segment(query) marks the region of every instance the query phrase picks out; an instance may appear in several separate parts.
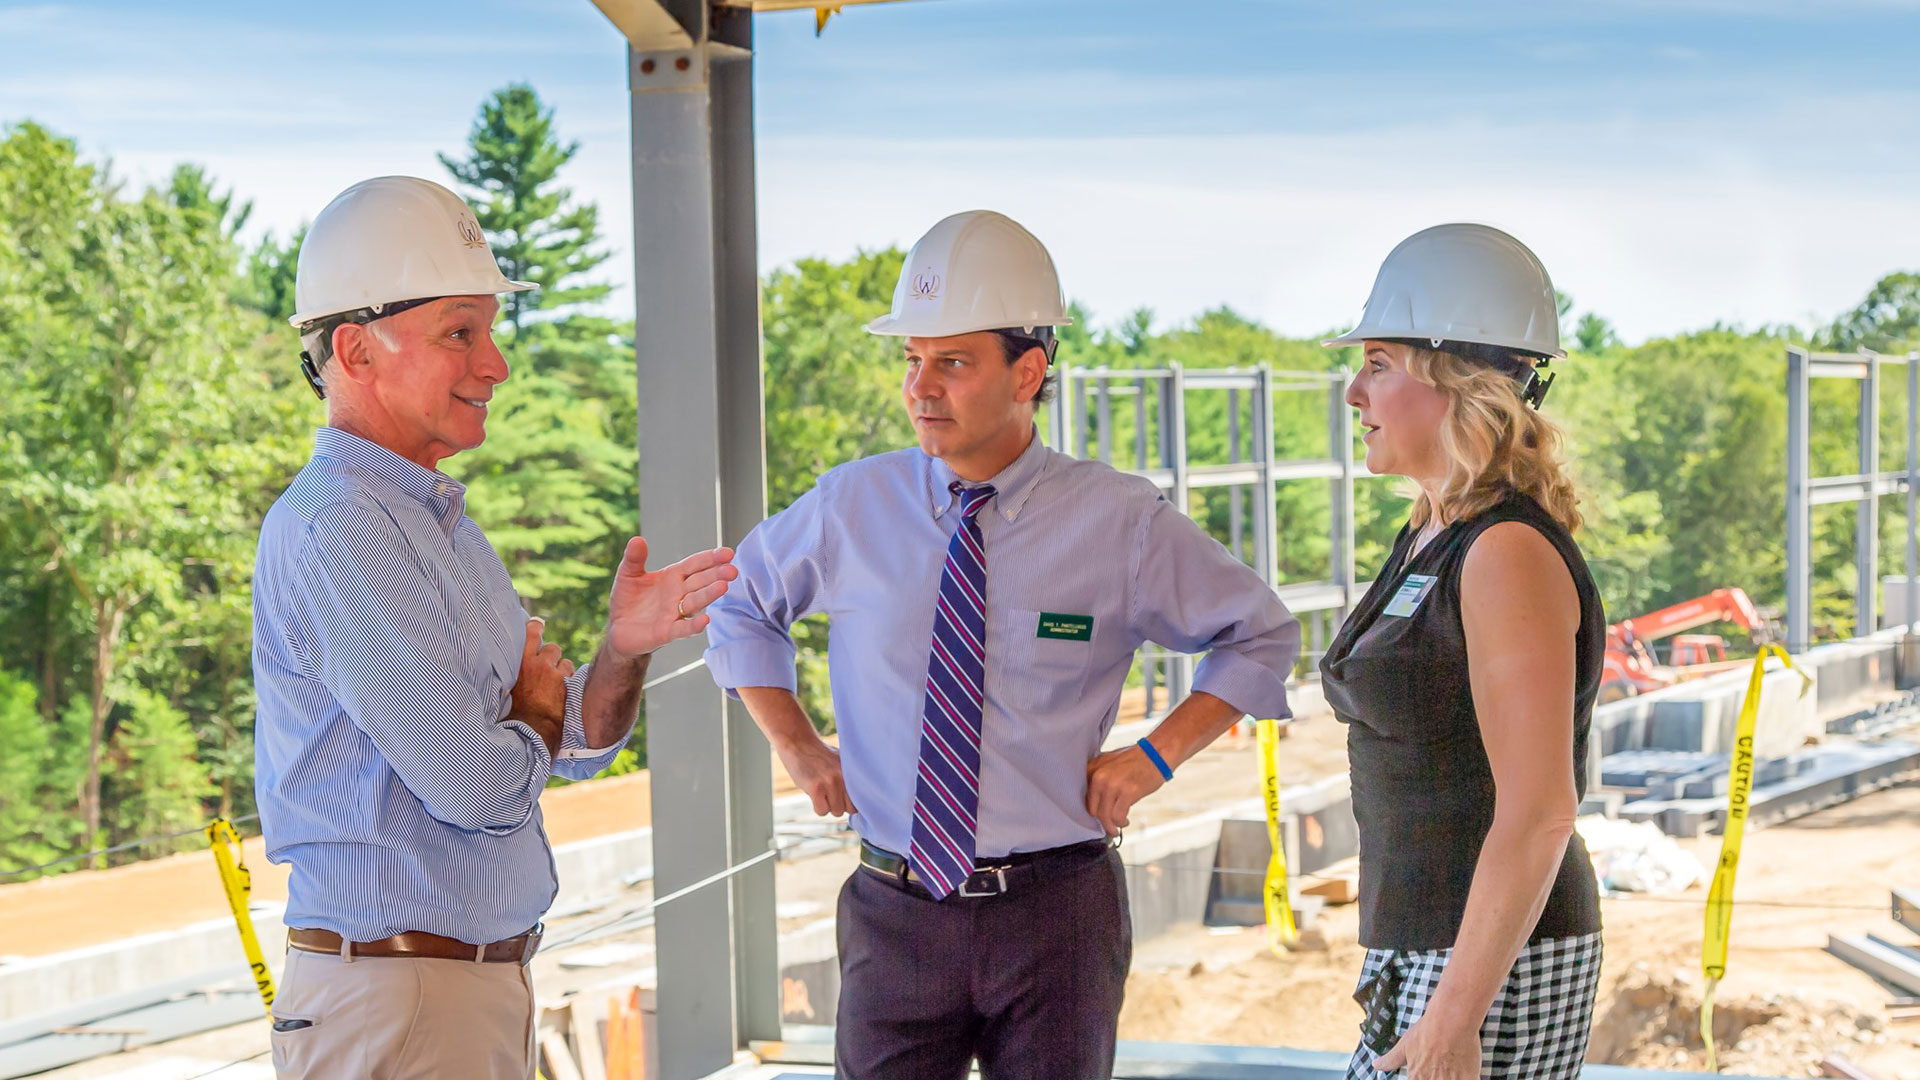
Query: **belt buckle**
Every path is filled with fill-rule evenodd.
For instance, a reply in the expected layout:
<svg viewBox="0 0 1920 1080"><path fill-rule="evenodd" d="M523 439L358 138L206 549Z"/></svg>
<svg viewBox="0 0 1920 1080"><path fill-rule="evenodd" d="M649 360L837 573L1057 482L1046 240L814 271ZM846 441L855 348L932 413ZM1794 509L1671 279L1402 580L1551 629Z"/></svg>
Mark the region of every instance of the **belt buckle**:
<svg viewBox="0 0 1920 1080"><path fill-rule="evenodd" d="M537 923L525 936L519 961L520 966L525 967L530 963L537 951L542 940L544 929L544 923Z"/></svg>
<svg viewBox="0 0 1920 1080"><path fill-rule="evenodd" d="M998 865L978 868L975 873L962 881L957 889L958 895L967 898L987 897L1005 894L1008 890L1006 875L1009 865ZM979 891L969 890L969 884L975 875L990 875L989 880L993 884L993 888L985 888Z"/></svg>

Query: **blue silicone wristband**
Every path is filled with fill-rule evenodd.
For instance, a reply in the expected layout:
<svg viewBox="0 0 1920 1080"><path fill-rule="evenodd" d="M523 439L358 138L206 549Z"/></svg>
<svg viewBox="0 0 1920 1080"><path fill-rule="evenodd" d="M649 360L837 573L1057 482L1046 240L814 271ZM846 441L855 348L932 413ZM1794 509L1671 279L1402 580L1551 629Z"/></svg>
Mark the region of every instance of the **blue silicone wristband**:
<svg viewBox="0 0 1920 1080"><path fill-rule="evenodd" d="M1174 771L1147 738L1141 738L1137 744L1160 773L1164 780L1172 780Z"/></svg>

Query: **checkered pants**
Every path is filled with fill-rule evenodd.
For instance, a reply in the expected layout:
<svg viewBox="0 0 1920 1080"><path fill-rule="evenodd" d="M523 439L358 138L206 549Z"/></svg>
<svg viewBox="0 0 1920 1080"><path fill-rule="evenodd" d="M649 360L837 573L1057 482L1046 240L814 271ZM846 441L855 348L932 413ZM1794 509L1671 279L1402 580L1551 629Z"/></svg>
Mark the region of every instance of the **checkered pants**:
<svg viewBox="0 0 1920 1080"><path fill-rule="evenodd" d="M1481 1027L1481 1080L1572 1080L1578 1076L1588 1042L1601 969L1601 934L1532 942L1522 951ZM1381 1073L1372 1065L1423 1015L1452 950L1401 951L1369 949L1355 998L1366 1011L1361 1040L1348 1066L1347 1080L1380 1080L1396 1074Z"/></svg>

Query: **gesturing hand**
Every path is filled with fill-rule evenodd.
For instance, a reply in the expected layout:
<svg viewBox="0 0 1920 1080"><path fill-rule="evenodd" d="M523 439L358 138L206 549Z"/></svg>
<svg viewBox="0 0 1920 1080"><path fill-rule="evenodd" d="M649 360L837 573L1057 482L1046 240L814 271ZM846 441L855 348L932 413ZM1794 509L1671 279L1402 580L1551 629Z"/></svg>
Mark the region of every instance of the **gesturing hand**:
<svg viewBox="0 0 1920 1080"><path fill-rule="evenodd" d="M527 619L525 643L517 680L510 692L511 703L508 719L524 723L535 731L546 745L551 758L558 755L565 719L566 680L575 671L575 665L563 657L559 644L541 642L545 620L535 617Z"/></svg>
<svg viewBox="0 0 1920 1080"><path fill-rule="evenodd" d="M630 538L611 589L607 644L615 653L632 658L648 654L671 641L704 631L710 620L703 610L726 592L728 582L738 578L738 570L730 564L734 551L725 547L697 553L657 571L646 570L648 547L644 538Z"/></svg>

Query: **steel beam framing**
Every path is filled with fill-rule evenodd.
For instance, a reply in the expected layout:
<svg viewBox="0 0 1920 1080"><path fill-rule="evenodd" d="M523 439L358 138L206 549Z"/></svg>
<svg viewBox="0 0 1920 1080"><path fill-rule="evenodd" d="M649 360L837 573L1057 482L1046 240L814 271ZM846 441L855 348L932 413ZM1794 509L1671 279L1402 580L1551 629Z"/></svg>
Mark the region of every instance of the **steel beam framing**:
<svg viewBox="0 0 1920 1080"><path fill-rule="evenodd" d="M1253 493L1252 513L1240 513L1238 500L1230 503L1228 547L1273 585L1292 611L1306 619L1317 643L1325 638L1325 618L1342 618L1358 600L1360 585L1355 567L1355 480L1365 472L1353 458L1353 410L1343 401L1348 372L1275 372L1265 365L1250 369L1186 369L1177 364L1157 369L1061 368L1060 391L1049 414L1049 443L1058 450L1100 460L1152 481L1185 513L1192 490L1225 488L1234 494ZM1281 481L1324 480L1330 486L1329 577L1320 581L1279 585L1275 498ZM1328 394L1328 457L1280 460L1275 457L1275 395L1284 391ZM1227 462L1194 465L1187 452L1187 394L1192 391L1225 391L1229 405ZM1180 699L1191 679L1192 657L1168 657L1150 649L1143 654L1150 718L1165 714L1158 695L1161 663L1169 661L1167 709ZM1133 465L1113 460L1117 436L1110 399L1125 396L1136 402ZM1243 393L1251 406L1244 420L1238 410ZM1154 427L1154 453L1148 453L1148 426ZM1252 531L1250 545L1242 533Z"/></svg>
<svg viewBox="0 0 1920 1080"><path fill-rule="evenodd" d="M670 0L660 5L688 33L689 46L649 51L628 46L632 131L639 468L642 520L656 563L741 539L765 514L765 493L754 188L751 14L692 0ZM656 889L664 895L766 851L772 842L770 751L745 712L703 677L669 680L646 695ZM656 932L660 995L660 1064L665 1076L701 1076L727 1065L746 1040L780 1035L773 863L767 862L658 910ZM701 641L693 637L660 650L655 670L673 670L699 658Z"/></svg>
<svg viewBox="0 0 1920 1080"><path fill-rule="evenodd" d="M1877 631L1878 551L1879 491L1857 502L1856 543L1856 637L1869 637ZM1877 357L1870 355L1865 378L1860 379L1858 453L1859 471L1862 476L1873 476L1879 473L1879 410L1880 364Z"/></svg>
<svg viewBox="0 0 1920 1080"><path fill-rule="evenodd" d="M1786 610L1787 648L1798 654L1811 646L1812 510L1813 506L1852 503L1856 506L1855 567L1856 572L1855 635L1865 637L1877 632L1879 545L1879 498L1904 492L1907 504L1906 525L1907 600L1910 623L1920 606L1920 585L1915 565L1920 562L1920 532L1916 532L1915 503L1920 491L1920 384L1920 353L1888 358L1866 351L1856 354L1821 354L1790 345L1787 350L1786 551L1787 555ZM1810 400L1813 379L1849 379L1858 381L1857 473L1850 476L1815 477L1811 471ZM1901 362L1907 366L1907 461L1905 471L1880 470L1879 399L1882 366Z"/></svg>

